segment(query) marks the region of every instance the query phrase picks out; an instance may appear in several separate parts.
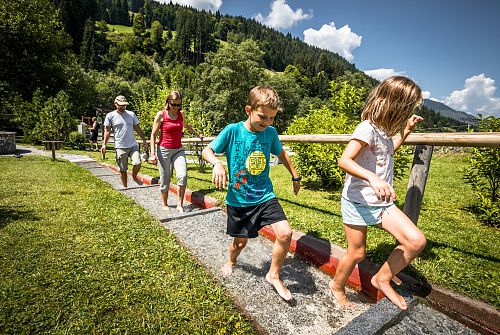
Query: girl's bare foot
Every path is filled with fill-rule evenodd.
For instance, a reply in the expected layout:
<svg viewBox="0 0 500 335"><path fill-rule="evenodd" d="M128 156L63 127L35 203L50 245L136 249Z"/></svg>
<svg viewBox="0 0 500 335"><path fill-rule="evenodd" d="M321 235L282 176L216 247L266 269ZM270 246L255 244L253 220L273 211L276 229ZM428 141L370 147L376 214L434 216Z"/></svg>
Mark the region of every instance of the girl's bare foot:
<svg viewBox="0 0 500 335"><path fill-rule="evenodd" d="M168 205L162 205L162 209L165 211L168 211L170 209Z"/></svg>
<svg viewBox="0 0 500 335"><path fill-rule="evenodd" d="M292 295L288 289L287 289L279 278L271 278L270 273L268 272L265 277L268 283L272 285L280 296L280 297L286 301L290 301L293 299Z"/></svg>
<svg viewBox="0 0 500 335"><path fill-rule="evenodd" d="M404 298L395 291L390 284L390 282L380 281L377 276L378 275L376 275L372 277L371 282L373 286L379 290L391 301L402 310L407 310L408 306Z"/></svg>
<svg viewBox="0 0 500 335"><path fill-rule="evenodd" d="M177 211L179 211L181 213L185 212L184 211L183 206L179 205L176 207Z"/></svg>
<svg viewBox="0 0 500 335"><path fill-rule="evenodd" d="M341 290L335 288L334 282L333 278L329 283L329 287L332 294L335 299L342 309L351 309L355 307L354 303L350 302L347 297L345 293L345 289L341 289Z"/></svg>
<svg viewBox="0 0 500 335"><path fill-rule="evenodd" d="M235 264L228 262L226 262L221 269L221 273L224 278L226 278L232 275Z"/></svg>

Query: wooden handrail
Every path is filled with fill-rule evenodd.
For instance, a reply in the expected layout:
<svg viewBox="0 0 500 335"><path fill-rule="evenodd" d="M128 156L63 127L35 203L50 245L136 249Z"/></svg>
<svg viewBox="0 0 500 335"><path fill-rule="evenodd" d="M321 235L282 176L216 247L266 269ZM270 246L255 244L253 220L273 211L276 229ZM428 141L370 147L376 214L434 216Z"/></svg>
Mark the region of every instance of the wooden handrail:
<svg viewBox="0 0 500 335"><path fill-rule="evenodd" d="M421 145L444 146L467 147L500 147L500 132L477 132L473 133L415 133L408 136L404 143L406 145ZM281 143L324 143L347 144L350 139L351 134L307 134L303 135L279 135ZM183 138L182 143L196 143L201 142L200 138ZM207 143L214 139L214 137L208 137L203 139L203 143Z"/></svg>

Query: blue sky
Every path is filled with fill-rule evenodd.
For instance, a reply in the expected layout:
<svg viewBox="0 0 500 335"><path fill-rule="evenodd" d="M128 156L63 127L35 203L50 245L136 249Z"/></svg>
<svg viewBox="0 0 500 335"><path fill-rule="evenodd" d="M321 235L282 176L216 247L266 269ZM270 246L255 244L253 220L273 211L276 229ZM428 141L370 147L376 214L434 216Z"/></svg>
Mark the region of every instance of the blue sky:
<svg viewBox="0 0 500 335"><path fill-rule="evenodd" d="M413 78L425 92L424 97L440 101L455 109L474 114L493 115L500 117L500 58L500 0L316 0L181 0L173 1L200 9L219 10L222 14L239 15L257 20L284 33L288 32L306 42L338 53L354 64L359 69L381 80L393 74L401 74Z"/></svg>

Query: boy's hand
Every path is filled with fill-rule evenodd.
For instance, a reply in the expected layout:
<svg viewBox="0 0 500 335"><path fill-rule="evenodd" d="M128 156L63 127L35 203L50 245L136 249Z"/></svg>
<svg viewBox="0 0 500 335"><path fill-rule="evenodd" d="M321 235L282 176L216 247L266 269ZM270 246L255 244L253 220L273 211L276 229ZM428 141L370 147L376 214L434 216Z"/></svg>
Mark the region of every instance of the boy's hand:
<svg viewBox="0 0 500 335"><path fill-rule="evenodd" d="M212 182L217 188L221 189L225 187L227 183L226 171L222 163L216 163L213 169L212 178Z"/></svg>
<svg viewBox="0 0 500 335"><path fill-rule="evenodd" d="M293 184L294 194L297 195L299 191L301 186L300 181L293 181Z"/></svg>
<svg viewBox="0 0 500 335"><path fill-rule="evenodd" d="M396 198L396 195L394 190L392 186L388 183L377 176L373 177L368 180L378 199L386 202L390 202L392 198L393 202Z"/></svg>
<svg viewBox="0 0 500 335"><path fill-rule="evenodd" d="M405 129L406 130L409 132L413 131L417 123L423 121L423 119L422 117L415 114L413 114L408 120Z"/></svg>

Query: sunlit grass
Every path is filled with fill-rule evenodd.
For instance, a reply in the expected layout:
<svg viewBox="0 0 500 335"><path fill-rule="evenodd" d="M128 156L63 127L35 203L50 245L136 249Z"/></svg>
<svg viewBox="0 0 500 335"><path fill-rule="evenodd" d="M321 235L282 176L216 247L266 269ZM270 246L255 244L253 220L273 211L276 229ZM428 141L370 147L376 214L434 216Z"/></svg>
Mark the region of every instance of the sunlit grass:
<svg viewBox="0 0 500 335"><path fill-rule="evenodd" d="M23 334L56 333L175 334L252 334L253 330L250 324L235 308L223 289L185 249L177 244L174 236L160 226L158 222L132 200L116 191L108 184L94 177L87 171L68 162L52 160L46 157L25 156L20 159L9 157L0 158L0 255L0 333Z"/></svg>

